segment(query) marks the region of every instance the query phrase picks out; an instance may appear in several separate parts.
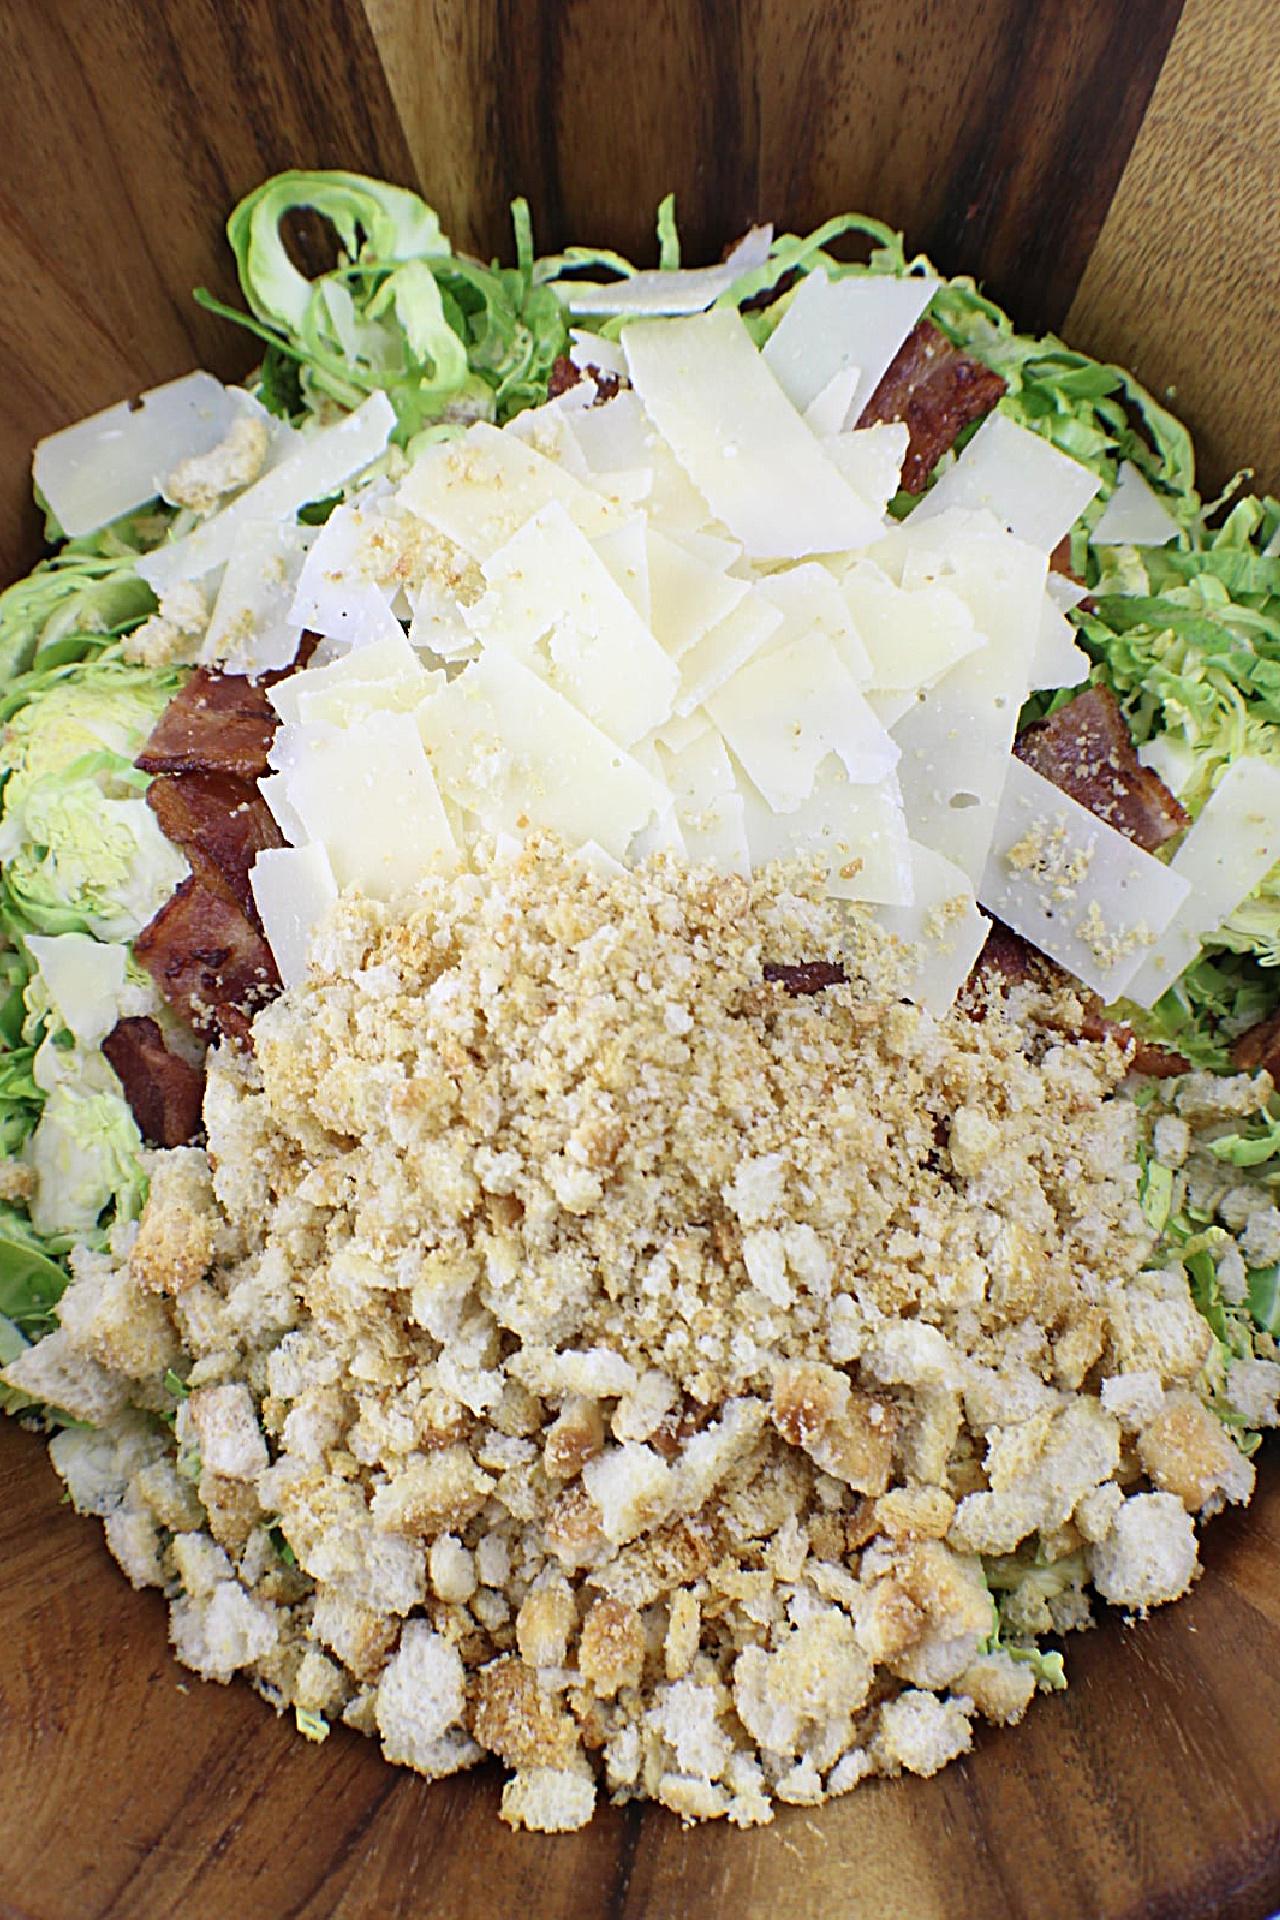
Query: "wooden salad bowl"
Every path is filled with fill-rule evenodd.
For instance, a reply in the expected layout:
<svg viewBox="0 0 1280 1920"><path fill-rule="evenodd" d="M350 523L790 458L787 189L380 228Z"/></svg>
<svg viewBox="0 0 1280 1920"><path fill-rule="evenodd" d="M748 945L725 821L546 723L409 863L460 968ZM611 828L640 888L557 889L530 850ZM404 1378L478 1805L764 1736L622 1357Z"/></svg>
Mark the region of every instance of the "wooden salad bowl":
<svg viewBox="0 0 1280 1920"><path fill-rule="evenodd" d="M855 205L898 225L945 270L974 272L1025 328L1055 327L1078 347L1131 365L1195 430L1207 489L1248 461L1260 488L1280 489L1280 409L1274 402L1280 211L1280 15L1273 0L766 0L750 8L660 0L623 9L597 0L165 0L19 0L0 10L0 101L3 107L0 570L11 575L39 552L27 481L34 439L94 408L201 364L229 377L246 371L245 339L191 303L194 284L235 295L221 222L238 196L281 167L341 166L420 186L458 247L505 249L509 198L528 194L541 247L592 239L650 258L652 208L674 188L689 262L710 259L757 215L794 232ZM163 1600L128 1588L92 1523L71 1513L38 1439L8 1422L0 1433L0 1917L11 1920L407 1920L747 1920L1263 1920L1280 1906L1280 1447L1262 1449L1255 1503L1208 1526L1204 1577L1188 1600L1133 1626L1116 1617L1068 1646L1069 1692L1039 1699L1020 1729L983 1731L972 1754L932 1780L875 1781L820 1809L782 1808L767 1829L686 1829L658 1807L608 1808L572 1837L514 1834L498 1822L495 1770L427 1784L345 1729L313 1748L244 1685L202 1685L170 1657Z"/></svg>

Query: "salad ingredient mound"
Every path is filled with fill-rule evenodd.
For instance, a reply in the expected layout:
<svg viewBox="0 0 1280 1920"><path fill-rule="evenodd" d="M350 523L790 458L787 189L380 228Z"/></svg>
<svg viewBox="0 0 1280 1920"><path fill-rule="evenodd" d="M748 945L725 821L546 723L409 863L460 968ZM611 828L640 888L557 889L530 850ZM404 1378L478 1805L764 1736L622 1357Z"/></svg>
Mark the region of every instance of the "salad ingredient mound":
<svg viewBox="0 0 1280 1920"><path fill-rule="evenodd" d="M57 1332L9 1370L13 1382L93 1423L58 1435L53 1454L78 1506L105 1513L108 1539L132 1579L168 1592L178 1656L213 1680L244 1670L314 1738L339 1719L379 1738L387 1757L437 1777L495 1754L509 1770L503 1816L545 1831L581 1826L598 1794L653 1797L687 1818L768 1821L776 1801L813 1804L875 1773L931 1773L970 1745L974 1718L1014 1722L1062 1664L1038 1637L1089 1623L1086 1586L1138 1610L1182 1594L1198 1568L1194 1515L1249 1496L1254 1471L1195 1387L1214 1342L1180 1268L1148 1269L1157 1236L1138 1199L1144 1115L1116 1091L1127 1064L1119 1046L1064 1037L1052 995L1011 1019L1002 1001L938 1018L900 999L905 951L870 920L832 907L819 865L777 866L750 882L658 855L632 873L599 876L544 838L517 854L478 856L397 908L348 897L318 937L308 977L257 1017L253 1057L225 1047L213 1058L206 1101L208 1146L155 1158L147 1210L102 1253L77 1253ZM136 1411L167 1406L179 1357L188 1370L171 1428Z"/></svg>
<svg viewBox="0 0 1280 1920"><path fill-rule="evenodd" d="M1253 1454L1280 1398L1280 733L1280 502L1237 493L1201 502L1188 434L1128 373L1018 332L968 279L943 279L880 223L851 214L800 237L755 228L716 267L682 268L671 202L660 208L656 270L589 247L540 258L518 201L513 267L465 259L418 196L356 175L284 174L247 197L228 224L261 365L241 389L196 372L48 438L33 463L51 551L0 603L0 1405L53 1434L53 1460L131 1578L167 1593L178 1656L212 1679L243 1672L313 1740L339 1718L430 1775L499 1755L509 1820L551 1830L583 1823L599 1790L746 1823L899 1769L927 1773L1066 1676L1052 1637L1088 1622L1091 1593L1136 1612L1182 1594L1198 1570L1196 1520L1250 1495ZM297 215L329 222L338 258L309 280L285 237Z"/></svg>

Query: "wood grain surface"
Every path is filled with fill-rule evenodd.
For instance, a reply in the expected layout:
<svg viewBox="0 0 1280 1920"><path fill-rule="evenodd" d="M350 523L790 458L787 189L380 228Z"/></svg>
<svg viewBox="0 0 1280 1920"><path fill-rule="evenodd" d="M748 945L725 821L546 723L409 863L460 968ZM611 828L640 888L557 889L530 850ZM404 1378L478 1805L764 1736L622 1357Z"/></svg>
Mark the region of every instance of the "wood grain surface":
<svg viewBox="0 0 1280 1920"><path fill-rule="evenodd" d="M1072 342L1132 366L1153 386L1171 391L1171 402L1195 432L1203 475L1215 488L1246 462L1255 466L1258 485L1280 493L1280 383L1276 377L1280 297L1280 11L1271 0L1246 5L1234 0L1191 0L1123 177L1065 323Z"/></svg>
<svg viewBox="0 0 1280 1920"><path fill-rule="evenodd" d="M230 378L247 370L255 356L244 336L194 305L191 289L203 282L228 299L237 289L222 226L235 200L269 173L287 166L341 165L409 179L412 165L367 22L354 0L164 0L7 0L0 7L0 302L0 575L35 559L38 522L29 504L30 449L40 434L200 363Z"/></svg>
<svg viewBox="0 0 1280 1920"><path fill-rule="evenodd" d="M321 1747L308 1746L245 1687L204 1685L171 1662L161 1598L129 1589L102 1547L100 1528L58 1504L57 1483L36 1439L10 1427L0 1433L4 1640L0 1682L0 1920L395 1920L998 1920L1265 1920L1280 1903L1280 1453L1273 1441L1253 1508L1210 1525L1204 1578L1188 1600L1128 1629L1117 1619L1068 1642L1069 1692L1038 1699L1021 1728L981 1732L974 1754L930 1781L875 1782L822 1809L781 1809L773 1826L744 1834L720 1825L685 1831L665 1810L603 1808L586 1831L568 1836L513 1835L499 1823L496 1770L430 1784L382 1763L373 1743L340 1729Z"/></svg>
<svg viewBox="0 0 1280 1920"><path fill-rule="evenodd" d="M1280 411L1272 398L1280 205L1280 11L1273 0L1186 0L1034 0L653 0L629 9L578 0L10 0L0 8L0 285L6 322L0 337L0 568L30 562L36 522L23 503L32 440L86 410L199 363L242 372L252 350L189 302L194 283L232 291L221 225L234 198L275 167L337 164L422 182L459 244L506 249L506 201L527 191L545 244L592 237L650 256L653 205L674 187L691 259L711 257L756 213L796 227L856 204L901 224L948 269L977 272L1026 324L1063 321L1068 336L1176 390L1218 476L1246 457L1280 483ZM931 1782L876 1783L824 1810L786 1810L768 1830L684 1830L664 1812L606 1809L582 1835L514 1837L497 1823L498 1780L488 1772L427 1787L345 1731L309 1748L244 1687L203 1686L170 1660L160 1599L131 1592L104 1553L98 1527L71 1514L33 1437L0 1430L0 1920L517 1920L747 1920L1264 1920L1280 1902L1280 1446L1265 1450L1255 1507L1209 1529L1206 1576L1189 1601L1130 1629L1115 1620L1069 1646L1070 1692L1039 1701L1022 1729L984 1733L973 1756Z"/></svg>

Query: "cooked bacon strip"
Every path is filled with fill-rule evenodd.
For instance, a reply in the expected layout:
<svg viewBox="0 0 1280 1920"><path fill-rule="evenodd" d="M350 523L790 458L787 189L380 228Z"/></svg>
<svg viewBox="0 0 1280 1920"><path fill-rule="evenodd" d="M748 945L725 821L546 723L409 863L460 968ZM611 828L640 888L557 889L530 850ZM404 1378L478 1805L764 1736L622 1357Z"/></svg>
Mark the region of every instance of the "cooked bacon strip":
<svg viewBox="0 0 1280 1920"><path fill-rule="evenodd" d="M247 1031L244 1020L279 992L281 983L269 945L238 904L232 891L212 873L192 874L137 937L134 952L168 1003L205 1038L222 1034L241 1039Z"/></svg>
<svg viewBox="0 0 1280 1920"><path fill-rule="evenodd" d="M958 349L929 320L921 320L908 335L860 415L858 427L899 420L908 426L910 437L900 484L913 495L922 492L938 460L950 449L965 428L992 410L1007 387L1004 378L980 361Z"/></svg>
<svg viewBox="0 0 1280 1920"><path fill-rule="evenodd" d="M211 870L228 884L244 912L259 925L248 874L259 851L281 847L285 842L265 802L255 785L222 773L194 772L154 778L145 796L165 836L185 853L194 871L207 875Z"/></svg>
<svg viewBox="0 0 1280 1920"><path fill-rule="evenodd" d="M959 1006L975 1020L983 1017L993 989L1006 995L1015 987L1027 985L1043 993L1074 991L1083 1006L1083 1015L1075 1029L1082 1038L1097 1042L1112 1037L1129 1055L1129 1070L1154 1077L1167 1077L1190 1070L1190 1063L1180 1055L1138 1037L1128 1024L1107 1019L1100 998L1087 992L1063 969L999 920L994 920L982 953L960 995Z"/></svg>
<svg viewBox="0 0 1280 1920"><path fill-rule="evenodd" d="M1280 1009L1271 1015L1247 1029L1235 1042L1231 1051L1232 1062L1241 1070L1248 1071L1264 1068L1280 1082Z"/></svg>
<svg viewBox="0 0 1280 1920"><path fill-rule="evenodd" d="M200 772L228 774L251 781L268 772L267 756L278 722L263 687L240 675L225 674L202 668L197 670L166 708L135 764L143 771L156 774Z"/></svg>
<svg viewBox="0 0 1280 1920"><path fill-rule="evenodd" d="M1014 743L1017 756L1089 810L1147 851L1155 850L1188 825L1190 816L1153 771L1139 762L1123 713L1111 689L1094 684L1046 719L1027 728Z"/></svg>
<svg viewBox="0 0 1280 1920"><path fill-rule="evenodd" d="M832 986L847 983L847 974L841 963L822 960L815 960L792 964L764 962L763 974L766 981L780 984L790 996L812 995Z"/></svg>
<svg viewBox="0 0 1280 1920"><path fill-rule="evenodd" d="M102 1042L102 1051L122 1083L126 1099L146 1143L162 1147L174 1147L188 1143L199 1133L202 1124L203 1072L169 1051L158 1023L150 1017L129 1017L120 1020Z"/></svg>

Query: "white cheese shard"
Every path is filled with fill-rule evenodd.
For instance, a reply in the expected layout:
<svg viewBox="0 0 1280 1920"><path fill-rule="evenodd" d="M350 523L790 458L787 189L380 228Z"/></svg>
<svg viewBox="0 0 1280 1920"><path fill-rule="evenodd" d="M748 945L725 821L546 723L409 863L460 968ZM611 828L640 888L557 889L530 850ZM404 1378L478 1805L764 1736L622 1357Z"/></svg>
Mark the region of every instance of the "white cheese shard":
<svg viewBox="0 0 1280 1920"><path fill-rule="evenodd" d="M220 444L244 409L243 399L207 372L197 371L106 409L39 441L33 457L33 481L67 535L75 538L94 531L159 495L164 479L180 461L209 452Z"/></svg>
<svg viewBox="0 0 1280 1920"><path fill-rule="evenodd" d="M767 599L758 587L752 587L736 606L680 657L680 688L675 705L677 714L684 717L694 712L762 648L782 626L784 617L781 609Z"/></svg>
<svg viewBox="0 0 1280 1920"><path fill-rule="evenodd" d="M617 528L623 517L618 507L552 461L533 451L513 435L482 422L475 422L462 438L429 446L416 460L400 489L399 501L481 563L507 543L529 519L554 501L561 504L584 533L593 537Z"/></svg>
<svg viewBox="0 0 1280 1920"><path fill-rule="evenodd" d="M869 708L829 638L816 626L787 645L770 647L743 667L704 704L711 718L765 800L779 813L791 813L812 793L817 770L830 754L836 754L852 782L868 784L882 780L897 764L900 751Z"/></svg>
<svg viewBox="0 0 1280 1920"><path fill-rule="evenodd" d="M1032 659L1029 684L1031 691L1077 686L1087 678L1091 664L1088 656L1076 642L1075 631L1050 593L1046 592L1042 608L1040 626Z"/></svg>
<svg viewBox="0 0 1280 1920"><path fill-rule="evenodd" d="M615 859L623 859L632 838L671 803L664 785L507 651L493 647L421 706L418 717L420 732L441 788L456 804L477 815L487 831L521 834L533 825L549 828L574 846L593 839Z"/></svg>
<svg viewBox="0 0 1280 1920"><path fill-rule="evenodd" d="M648 490L644 497L644 509L650 525L675 533L703 527L709 517L708 506L647 416L637 394L626 388L606 403L577 413L567 423L598 486L616 488L619 478L641 470L651 475Z"/></svg>
<svg viewBox="0 0 1280 1920"><path fill-rule="evenodd" d="M291 606L298 578L316 530L287 521L245 521L236 536L222 577L199 658L202 665L221 664L227 671L255 675L287 667L295 659L304 625L291 616Z"/></svg>
<svg viewBox="0 0 1280 1920"><path fill-rule="evenodd" d="M804 411L838 372L857 367L860 376L848 401L842 426L857 417L874 392L905 339L922 316L940 283L922 276L896 277L853 273L834 278L819 270L805 276L763 351L770 368L792 402Z"/></svg>
<svg viewBox="0 0 1280 1920"><path fill-rule="evenodd" d="M1089 589L1085 584L1051 567L1047 577L1047 590L1050 598L1058 609L1065 614L1088 597Z"/></svg>
<svg viewBox="0 0 1280 1920"><path fill-rule="evenodd" d="M897 780L893 775L874 785L853 784L839 760L833 755L818 770L810 796L793 812L783 815L771 808L743 772L737 774L752 869L759 869L771 861L811 855L827 867L827 891L838 898L884 904L909 904L913 887L910 842Z"/></svg>
<svg viewBox="0 0 1280 1920"><path fill-rule="evenodd" d="M729 575L682 543L650 526L647 535L648 578L650 606L649 617L653 634L673 660L678 660L743 601L750 590L750 582Z"/></svg>
<svg viewBox="0 0 1280 1920"><path fill-rule="evenodd" d="M651 627L651 592L647 524L643 513L638 513L617 530L596 538L592 543L595 552L646 626Z"/></svg>
<svg viewBox="0 0 1280 1920"><path fill-rule="evenodd" d="M853 365L838 369L802 411L806 424L821 437L838 436L844 428L860 376L860 369Z"/></svg>
<svg viewBox="0 0 1280 1920"><path fill-rule="evenodd" d="M750 873L750 857L744 822L744 805L724 743L711 726L703 725L695 737L677 751L658 745L660 764L675 800L678 824L688 858L694 863L709 862L723 872Z"/></svg>
<svg viewBox="0 0 1280 1920"><path fill-rule="evenodd" d="M982 906L1064 967L1108 1003L1126 993L1160 938L1191 894L1190 881L1146 852L1015 757L1010 759L987 865L977 894Z"/></svg>
<svg viewBox="0 0 1280 1920"><path fill-rule="evenodd" d="M125 988L128 949L125 944L98 941L86 933L70 932L51 936L27 934L24 941L36 965L58 1019L84 1049L97 1049L116 1022Z"/></svg>
<svg viewBox="0 0 1280 1920"><path fill-rule="evenodd" d="M1099 490L1100 480L1086 467L1062 453L1046 439L997 411L986 419L961 454L912 511L909 524L922 523L954 508L987 510L1017 538L1049 555Z"/></svg>
<svg viewBox="0 0 1280 1920"><path fill-rule="evenodd" d="M189 534L142 557L136 570L158 594L182 580L201 578L229 559L237 538L245 523L266 520L293 520L302 506L332 494L371 464L383 452L395 422L395 412L385 393L377 392L337 422L300 436L298 444L279 464Z"/></svg>
<svg viewBox="0 0 1280 1920"><path fill-rule="evenodd" d="M590 470L580 447L571 430L570 416L593 405L596 390L590 381L581 381L557 397L539 406L526 409L508 422L504 430L540 455L553 461L581 480L589 479Z"/></svg>
<svg viewBox="0 0 1280 1920"><path fill-rule="evenodd" d="M281 833L291 846L299 846L307 840L306 829L287 797L287 774L277 771L260 778L257 783L258 789Z"/></svg>
<svg viewBox="0 0 1280 1920"><path fill-rule="evenodd" d="M681 321L633 323L622 330L631 378L649 416L714 512L753 559L792 559L864 546L882 531L881 519L849 487L775 380L736 310L719 309Z"/></svg>
<svg viewBox="0 0 1280 1920"><path fill-rule="evenodd" d="M574 315L605 316L624 314L676 316L699 313L712 305L744 273L765 263L773 240L772 225L755 226L738 242L722 263L704 268L644 270L610 283L563 279L548 282L559 299Z"/></svg>
<svg viewBox="0 0 1280 1920"><path fill-rule="evenodd" d="M900 487L902 469L909 443L909 428L902 422L886 422L822 437L824 451L856 493L882 518Z"/></svg>
<svg viewBox="0 0 1280 1920"><path fill-rule="evenodd" d="M679 681L678 669L635 610L596 551L559 502L553 501L536 514L506 545L482 564L489 591L463 614L470 628L490 645L508 650L620 744L629 747L669 717Z"/></svg>
<svg viewBox="0 0 1280 1920"><path fill-rule="evenodd" d="M879 692L898 690L913 693L917 688L933 686L953 665L986 644L965 601L940 580L905 591L875 562L860 556L842 577L840 590L869 662L869 684Z"/></svg>
<svg viewBox="0 0 1280 1920"><path fill-rule="evenodd" d="M1094 546L1112 545L1163 546L1176 537L1179 530L1178 523L1137 467L1131 461L1124 461L1120 467L1116 486L1090 534Z"/></svg>
<svg viewBox="0 0 1280 1920"><path fill-rule="evenodd" d="M303 700L317 693L380 681L394 682L423 672L418 657L397 623L394 631L360 649L353 650L322 666L312 665L267 688L267 697L280 719L287 724L301 721Z"/></svg>
<svg viewBox="0 0 1280 1920"><path fill-rule="evenodd" d="M1273 558L1280 557L1280 526L1277 526L1270 539L1262 551L1262 558Z"/></svg>
<svg viewBox="0 0 1280 1920"><path fill-rule="evenodd" d="M878 922L913 949L908 992L913 1001L938 1017L950 1008L981 953L991 924L978 910L969 878L953 863L931 849L912 842L911 855L914 898L909 906L881 906L875 911Z"/></svg>
<svg viewBox="0 0 1280 1920"><path fill-rule="evenodd" d="M618 343L584 329L570 328L570 357L576 367L584 371L590 367L597 368L604 373L626 377L626 360Z"/></svg>
<svg viewBox="0 0 1280 1920"><path fill-rule="evenodd" d="M1261 759L1246 757L1231 763L1170 863L1170 871L1190 883L1189 895L1128 985L1125 997L1150 1008L1197 956L1202 939L1214 933L1280 859L1280 768Z"/></svg>
<svg viewBox="0 0 1280 1920"><path fill-rule="evenodd" d="M783 624L767 644L771 653L816 629L826 635L833 645L843 667L859 687L865 687L873 678L873 662L862 640L841 585L821 563L806 562L767 576L758 583L758 591L783 613Z"/></svg>
<svg viewBox="0 0 1280 1920"><path fill-rule="evenodd" d="M963 601L985 643L965 656L919 697L893 729L904 756L899 771L912 837L958 864L975 887L985 866L1021 706L1026 698L1044 599L1046 556L1002 531L988 516L956 510L918 526L914 514L899 535L904 549L903 580L913 589L940 584Z"/></svg>
<svg viewBox="0 0 1280 1920"><path fill-rule="evenodd" d="M414 715L375 710L345 728L307 728L306 750L287 772L287 797L311 840L324 844L339 888L357 886L373 898L387 901L415 886L435 865L453 862L457 850Z"/></svg>
<svg viewBox="0 0 1280 1920"><path fill-rule="evenodd" d="M308 951L314 930L338 896L337 884L325 847L316 843L260 851L250 872L251 887L264 932L286 989L302 984L306 979Z"/></svg>

